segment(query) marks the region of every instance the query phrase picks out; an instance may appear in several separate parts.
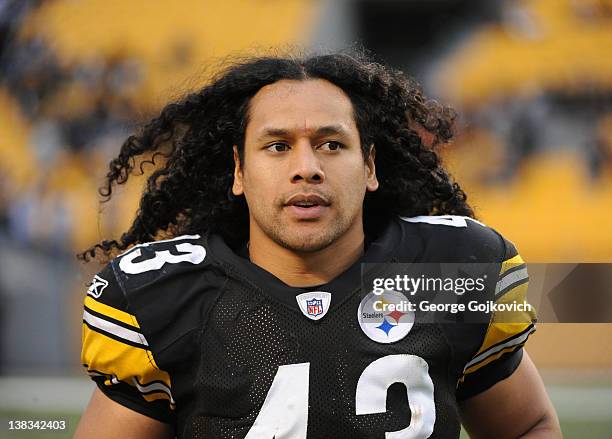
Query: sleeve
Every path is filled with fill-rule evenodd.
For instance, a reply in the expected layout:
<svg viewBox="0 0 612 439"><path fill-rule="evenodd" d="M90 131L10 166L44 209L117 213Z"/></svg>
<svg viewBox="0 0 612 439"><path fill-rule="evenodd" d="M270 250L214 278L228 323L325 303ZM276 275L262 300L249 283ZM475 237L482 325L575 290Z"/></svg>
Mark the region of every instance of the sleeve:
<svg viewBox="0 0 612 439"><path fill-rule="evenodd" d="M116 402L146 416L171 424L174 420L175 401L172 396L170 377L168 373L159 369L136 317L130 313L125 296L116 279L111 263L93 278L84 300L81 361L88 373L103 393Z"/></svg>
<svg viewBox="0 0 612 439"><path fill-rule="evenodd" d="M476 353L465 365L457 386L457 400L466 399L486 390L498 382L510 376L516 369L520 363L523 355L523 347L529 337L535 330L536 315L534 307L526 301L529 278L526 265L512 243L500 236L503 241L505 249L498 276L494 293L495 310L491 313L491 317L485 333L483 341Z"/></svg>

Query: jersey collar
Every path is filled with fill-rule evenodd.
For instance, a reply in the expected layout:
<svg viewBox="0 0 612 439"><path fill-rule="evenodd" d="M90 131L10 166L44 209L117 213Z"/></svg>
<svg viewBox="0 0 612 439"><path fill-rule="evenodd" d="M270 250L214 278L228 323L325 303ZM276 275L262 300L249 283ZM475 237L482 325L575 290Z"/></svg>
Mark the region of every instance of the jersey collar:
<svg viewBox="0 0 612 439"><path fill-rule="evenodd" d="M331 281L325 284L308 287L291 287L272 274L231 250L224 241L220 235L214 234L207 236L207 244L211 251L211 256L236 276L258 288L263 294L268 295L294 309L298 309L295 297L300 294L312 291L324 291L332 294L330 310L336 308L361 286L362 263L391 262L397 260L396 248L407 238L398 218L394 218L388 221L379 237L370 244L362 257ZM411 262L406 259L401 262Z"/></svg>

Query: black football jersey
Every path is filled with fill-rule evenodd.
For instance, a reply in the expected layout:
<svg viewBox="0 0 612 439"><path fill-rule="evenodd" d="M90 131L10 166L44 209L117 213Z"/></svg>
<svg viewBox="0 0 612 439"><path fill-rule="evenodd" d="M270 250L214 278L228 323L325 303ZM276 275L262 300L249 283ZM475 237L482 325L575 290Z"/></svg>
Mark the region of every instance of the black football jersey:
<svg viewBox="0 0 612 439"><path fill-rule="evenodd" d="M513 245L495 231L474 220L456 216L391 218L382 231L369 243L361 259L329 283L307 288L289 286L232 249L217 235L190 235L138 245L111 261L91 282L84 302L82 362L90 376L109 398L142 414L173 425L178 438L245 438L252 439L323 438L458 438L460 430L458 402L482 392L512 374L522 358L522 346L534 329L535 315L529 311L518 312L511 321L501 319L496 312L489 312L484 322L456 322L422 321L422 314L395 311L384 314L378 323L364 325L359 316L370 291L363 287L363 266L387 267L391 263L486 263L485 283L480 300L500 303L524 300L528 281L525 265Z"/></svg>

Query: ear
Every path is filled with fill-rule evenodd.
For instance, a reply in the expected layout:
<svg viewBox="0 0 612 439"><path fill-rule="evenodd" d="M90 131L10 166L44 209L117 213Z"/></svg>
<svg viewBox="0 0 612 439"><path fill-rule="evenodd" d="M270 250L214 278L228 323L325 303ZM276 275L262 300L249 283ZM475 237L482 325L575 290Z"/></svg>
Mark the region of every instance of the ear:
<svg viewBox="0 0 612 439"><path fill-rule="evenodd" d="M232 192L235 196L239 196L244 193L243 186L243 177L239 154L236 144L233 147L233 157L235 166L234 173L234 179L232 187Z"/></svg>
<svg viewBox="0 0 612 439"><path fill-rule="evenodd" d="M374 144L371 144L368 156L366 160L366 189L371 192L375 191L379 188L379 183L376 176L375 163L375 157L376 153Z"/></svg>

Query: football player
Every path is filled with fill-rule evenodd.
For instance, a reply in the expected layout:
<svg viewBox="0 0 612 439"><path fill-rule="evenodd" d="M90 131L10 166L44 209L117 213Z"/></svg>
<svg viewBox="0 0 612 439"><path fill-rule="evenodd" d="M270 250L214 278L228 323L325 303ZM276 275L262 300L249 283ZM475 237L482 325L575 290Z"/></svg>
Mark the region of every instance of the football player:
<svg viewBox="0 0 612 439"><path fill-rule="evenodd" d="M424 97L418 87L401 73L356 54L334 54L302 58L260 57L231 66L203 89L169 105L138 134L129 138L111 164L103 194L110 197L114 183L125 183L139 156L146 154L165 159L149 179L133 226L117 241L104 241L81 255L85 260L100 250L106 257L123 250L93 279L84 301L82 363L97 386L78 428L77 438L170 438L457 438L462 423L473 437L518 438L560 438L558 420L537 371L522 346L534 329L535 314L521 311L508 322L492 311L483 323L426 322L421 312L362 312L373 296L362 284L362 268L371 263L485 263L483 300L501 303L524 299L528 277L523 263L514 246L495 231L474 220L465 195L442 166L433 146L451 139L454 114Z"/></svg>

